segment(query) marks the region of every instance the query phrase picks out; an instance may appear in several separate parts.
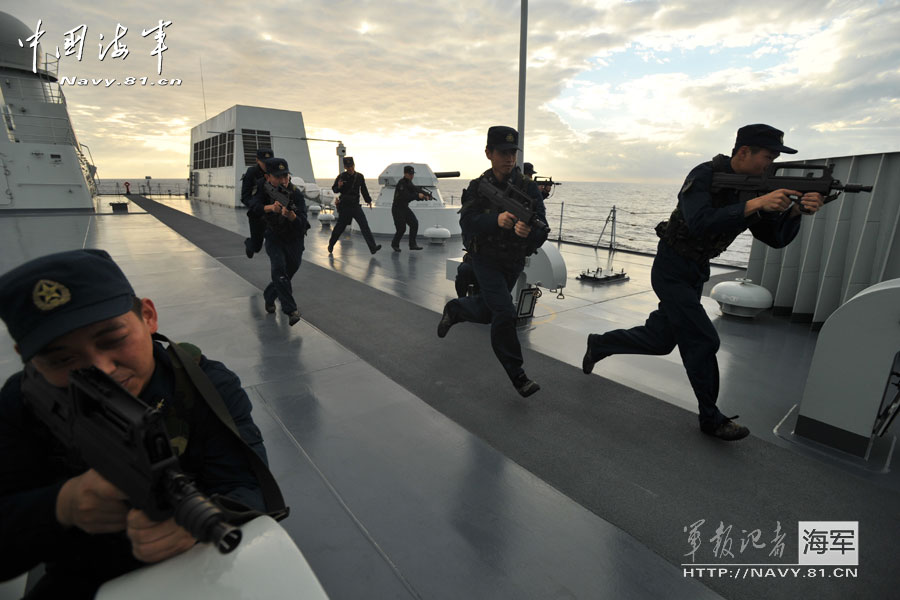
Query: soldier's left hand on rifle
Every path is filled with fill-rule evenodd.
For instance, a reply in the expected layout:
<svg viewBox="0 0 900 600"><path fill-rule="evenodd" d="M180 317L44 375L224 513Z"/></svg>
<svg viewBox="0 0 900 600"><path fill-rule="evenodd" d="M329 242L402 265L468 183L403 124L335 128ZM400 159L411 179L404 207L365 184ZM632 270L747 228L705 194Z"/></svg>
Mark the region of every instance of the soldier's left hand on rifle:
<svg viewBox="0 0 900 600"><path fill-rule="evenodd" d="M792 206L792 215L803 214L814 214L824 206L824 198L819 192L810 192L802 195L797 194L800 198L800 203Z"/></svg>
<svg viewBox="0 0 900 600"><path fill-rule="evenodd" d="M518 220L512 212L506 211L499 214L497 221L499 227L506 229L512 229L516 224Z"/></svg>
<svg viewBox="0 0 900 600"><path fill-rule="evenodd" d="M525 223L524 221L519 220L515 223L514 230L517 236L524 238L528 237L531 231L531 226Z"/></svg>
<svg viewBox="0 0 900 600"><path fill-rule="evenodd" d="M162 522L153 521L143 511L136 509L131 509L127 516L127 527L126 532L131 542L133 555L139 560L146 563L155 563L184 552L193 547L197 540L185 529L176 523L174 517Z"/></svg>

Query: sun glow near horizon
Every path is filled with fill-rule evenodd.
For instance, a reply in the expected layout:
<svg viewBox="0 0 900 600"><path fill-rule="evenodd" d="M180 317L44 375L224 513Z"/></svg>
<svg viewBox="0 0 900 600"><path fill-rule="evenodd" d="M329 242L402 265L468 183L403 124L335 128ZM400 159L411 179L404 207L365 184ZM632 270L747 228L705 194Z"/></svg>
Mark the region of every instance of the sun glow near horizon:
<svg viewBox="0 0 900 600"><path fill-rule="evenodd" d="M80 61L71 56L60 59L60 74L88 79L156 75L157 61L139 30L164 12L173 23L167 32L163 77L184 79L178 87L66 85L64 89L78 140L89 146L102 175L133 177L135 169L164 179L187 176L191 127L237 104L301 111L309 137L341 138L362 172L373 178L390 162L414 161L473 177L488 167L483 153L485 132L490 125L517 125L518 15L509 5L464 1L435 0L426 6L384 4L353 19L345 5L314 0L303 5L277 0L268 9L280 26L262 30L238 3L224 2L211 22L204 11L165 1L155 8L96 0L92 14L82 14L80 6L35 0L16 8L16 17L31 27L43 18L45 52L61 42L63 33L85 21L92 39L109 25L95 15L110 13L128 28L128 58L98 60L96 48ZM524 158L560 180L594 181L679 180L698 160L730 148L736 128L751 122L768 122L787 132L786 140L806 158L896 151L900 132L900 0L849 0L806 12L773 0L752 6L733 2L713 10L699 0L670 3L554 0L553 6L535 2L530 8ZM338 165L333 145L309 142L316 177L334 177ZM197 56L203 56L203 86Z"/></svg>

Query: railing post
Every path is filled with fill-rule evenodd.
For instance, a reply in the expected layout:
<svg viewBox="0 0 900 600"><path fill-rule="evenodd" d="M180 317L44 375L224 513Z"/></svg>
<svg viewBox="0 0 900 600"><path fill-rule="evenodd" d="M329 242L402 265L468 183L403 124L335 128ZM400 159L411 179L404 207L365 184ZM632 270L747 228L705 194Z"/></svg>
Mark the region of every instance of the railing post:
<svg viewBox="0 0 900 600"><path fill-rule="evenodd" d="M613 205L611 213L612 217L612 221L611 236L609 245L609 249L612 250L614 249L615 240L616 236L616 207L617 206Z"/></svg>
<svg viewBox="0 0 900 600"><path fill-rule="evenodd" d="M560 219L558 233L558 237L557 241L560 242L562 241L562 237L561 237L563 221L564 209L564 201L561 201L561 206Z"/></svg>

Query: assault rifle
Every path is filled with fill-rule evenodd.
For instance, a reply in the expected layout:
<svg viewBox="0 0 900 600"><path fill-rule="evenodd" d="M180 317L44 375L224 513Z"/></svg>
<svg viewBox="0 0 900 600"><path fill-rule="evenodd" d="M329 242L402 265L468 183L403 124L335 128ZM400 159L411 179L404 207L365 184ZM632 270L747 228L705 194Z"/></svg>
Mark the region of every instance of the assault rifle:
<svg viewBox="0 0 900 600"><path fill-rule="evenodd" d="M297 206L295 201L291 198L291 194L289 190L282 186L275 186L267 181L265 183L265 190L267 195L271 200L279 202L282 206L286 207L289 211L297 212Z"/></svg>
<svg viewBox="0 0 900 600"><path fill-rule="evenodd" d="M226 514L195 487L193 483L180 469L178 459L174 454L159 410L152 408L128 392L102 371L94 367L71 371L68 390L52 386L33 367L27 366L22 386L25 402L66 448L77 452L87 464L125 494L133 506L143 511L154 521L164 521L171 517L201 542L213 542L221 553L229 553L237 547L242 537L241 530L226 523Z"/></svg>
<svg viewBox="0 0 900 600"><path fill-rule="evenodd" d="M541 192L544 199L548 199L553 194L554 186L562 185L561 183L552 181L552 177L535 176L533 180Z"/></svg>
<svg viewBox="0 0 900 600"><path fill-rule="evenodd" d="M537 216L531 207L534 199L529 196L508 182L503 190L483 180L479 185L477 192L482 194L497 208L503 212L510 212L520 221L524 222L531 227L543 230L549 233L549 226Z"/></svg>
<svg viewBox="0 0 900 600"><path fill-rule="evenodd" d="M819 192L825 199L825 203L832 201L842 192L850 193L871 192L874 187L858 184L843 184L832 176L834 165L814 165L797 162L772 163L761 176L739 174L713 173L712 192L727 189L733 189L743 193L758 195L765 194L780 189L788 189L797 191L803 194L810 192ZM778 175L778 172L792 169L805 171L806 175ZM793 201L799 204L801 199L794 196ZM815 175L812 171L819 171L819 176Z"/></svg>
<svg viewBox="0 0 900 600"><path fill-rule="evenodd" d="M547 185L552 186L562 185L560 182L553 182L552 177L536 176L532 180L539 186Z"/></svg>
<svg viewBox="0 0 900 600"><path fill-rule="evenodd" d="M424 200L434 200L434 197L432 192L423 187L418 187L418 193L421 193L425 196Z"/></svg>

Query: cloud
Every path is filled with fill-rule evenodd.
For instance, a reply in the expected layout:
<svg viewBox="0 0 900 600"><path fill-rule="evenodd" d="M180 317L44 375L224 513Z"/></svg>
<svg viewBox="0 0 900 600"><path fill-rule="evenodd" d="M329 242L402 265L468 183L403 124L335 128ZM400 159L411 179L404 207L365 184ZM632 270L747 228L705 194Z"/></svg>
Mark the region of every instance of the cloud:
<svg viewBox="0 0 900 600"><path fill-rule="evenodd" d="M578 123L568 151L561 153L574 158L569 165L581 163L585 172L604 170L600 178L643 179L655 175L674 180L683 175L696 159L730 149L735 129L746 122L771 122L788 130L788 139L808 157L897 150L900 46L894 33L900 24L897 2L876 5L869 3L836 3L823 13L819 4L814 7L753 5L753 14L743 14L743 8L717 5L716 14L706 15L694 5L673 6L661 12L652 10L652 2L643 8L643 23L626 23L619 15L617 25L632 29L632 46L597 52L612 69L630 49L648 49L650 57L666 51L675 54L691 51L707 54L711 65L715 54L727 48L746 49L748 57L777 55L780 59L771 67L730 67L692 75L676 66L658 75L633 77L616 86L600 84L567 85L572 93L552 99L545 107L557 113L565 124ZM588 136L584 135L591 112L597 125ZM667 27L649 31L647 21L665 22ZM626 161L616 146L627 145ZM773 15L760 24L758 14ZM797 15L815 15L804 20Z"/></svg>
<svg viewBox="0 0 900 600"><path fill-rule="evenodd" d="M174 22L167 32L163 76L183 79L181 87L65 87L75 128L107 177L135 176L149 169L155 177L186 177L190 127L238 103L302 111L308 136L343 140L365 174L375 176L388 162L427 159L438 170L460 169L469 177L485 169L484 134L491 124L516 125L519 18L518 3L435 0L431 2L272 1L260 8L233 0L218 1L214 11L186 1L139 6L101 0L85 5L37 0L14 10L29 27L43 17L45 51L62 42L62 33L83 22L90 27L83 62L62 59L59 73L95 77L155 76L154 40L140 36L140 29L153 27L161 17ZM768 121L788 131L787 140L807 157L893 150L900 135L898 101L900 86L900 1L839 0L825 4L812 0L714 4L704 1L653 2L538 0L530 1L525 144L528 160L559 180L678 181L696 161L730 149L735 129L746 122ZM118 21L127 26L130 54L126 60L97 60L97 33L112 34ZM337 170L333 144L310 144L316 175L330 178Z"/></svg>

